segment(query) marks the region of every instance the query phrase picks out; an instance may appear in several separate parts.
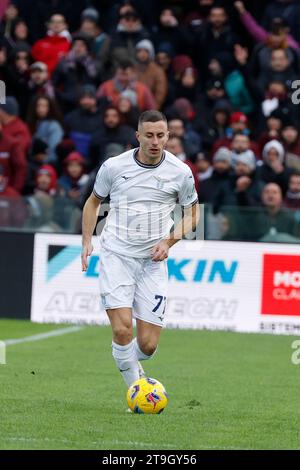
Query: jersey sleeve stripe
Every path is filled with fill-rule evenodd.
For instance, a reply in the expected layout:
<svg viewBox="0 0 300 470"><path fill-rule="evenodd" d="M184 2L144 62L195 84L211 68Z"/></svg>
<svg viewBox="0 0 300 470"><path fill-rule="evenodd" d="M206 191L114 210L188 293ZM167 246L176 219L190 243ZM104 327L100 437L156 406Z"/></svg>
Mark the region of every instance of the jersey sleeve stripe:
<svg viewBox="0 0 300 470"><path fill-rule="evenodd" d="M99 200L103 201L105 198L105 197L99 195L95 190L94 188L93 193Z"/></svg>
<svg viewBox="0 0 300 470"><path fill-rule="evenodd" d="M193 202L187 205L181 206L186 209L186 208L190 208L197 204L199 202L198 197L193 201Z"/></svg>

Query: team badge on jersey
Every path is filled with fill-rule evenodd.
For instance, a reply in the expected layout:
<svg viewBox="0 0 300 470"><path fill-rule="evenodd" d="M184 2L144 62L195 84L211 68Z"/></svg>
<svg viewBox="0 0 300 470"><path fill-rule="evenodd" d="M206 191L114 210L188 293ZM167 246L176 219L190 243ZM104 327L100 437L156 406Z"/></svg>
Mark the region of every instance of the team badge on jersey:
<svg viewBox="0 0 300 470"><path fill-rule="evenodd" d="M165 183L170 182L170 180L165 178L162 178L158 176L154 176L154 177L157 181L157 189L163 189Z"/></svg>

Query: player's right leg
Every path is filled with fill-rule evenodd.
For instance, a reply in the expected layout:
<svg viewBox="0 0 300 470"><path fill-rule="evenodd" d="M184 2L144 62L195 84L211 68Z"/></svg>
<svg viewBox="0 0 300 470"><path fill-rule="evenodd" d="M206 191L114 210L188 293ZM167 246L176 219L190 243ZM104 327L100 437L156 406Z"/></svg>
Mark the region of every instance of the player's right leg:
<svg viewBox="0 0 300 470"><path fill-rule="evenodd" d="M114 309L108 309L107 312L112 328L113 335L112 348L112 353L117 366L121 373L128 387L135 381L139 379L140 375L139 363L138 362L135 350L135 345L133 339L132 312L131 308L118 308Z"/></svg>

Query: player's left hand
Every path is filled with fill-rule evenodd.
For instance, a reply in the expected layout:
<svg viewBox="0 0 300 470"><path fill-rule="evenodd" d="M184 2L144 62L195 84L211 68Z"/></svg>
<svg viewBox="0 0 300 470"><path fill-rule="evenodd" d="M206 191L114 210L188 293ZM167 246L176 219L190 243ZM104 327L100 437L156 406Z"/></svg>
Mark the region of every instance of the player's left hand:
<svg viewBox="0 0 300 470"><path fill-rule="evenodd" d="M162 261L168 258L169 248L169 246L167 242L163 240L163 241L160 242L153 248L151 256L153 262L158 262Z"/></svg>

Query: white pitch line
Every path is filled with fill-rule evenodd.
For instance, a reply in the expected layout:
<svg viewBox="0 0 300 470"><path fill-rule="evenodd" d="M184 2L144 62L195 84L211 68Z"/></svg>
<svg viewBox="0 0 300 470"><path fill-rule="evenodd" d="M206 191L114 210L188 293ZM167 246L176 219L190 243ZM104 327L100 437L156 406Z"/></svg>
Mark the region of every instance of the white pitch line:
<svg viewBox="0 0 300 470"><path fill-rule="evenodd" d="M13 339L5 340L4 342L6 346L8 346L29 342L33 342L42 340L50 338L76 332L81 330L85 328L81 326L71 326L73 327L62 328L64 329L53 330L48 332L35 335L22 338L18 339Z"/></svg>

